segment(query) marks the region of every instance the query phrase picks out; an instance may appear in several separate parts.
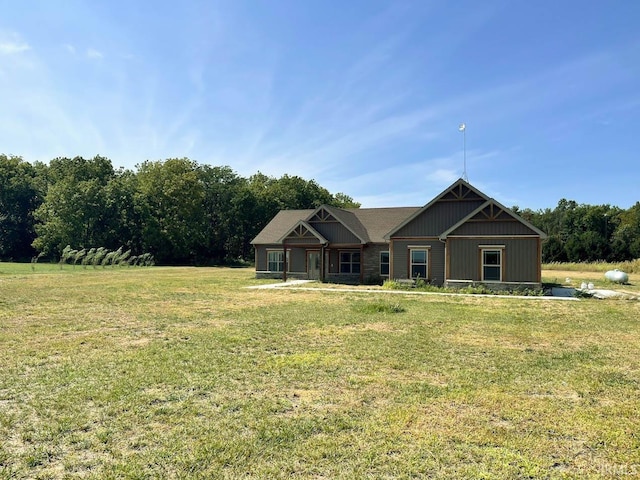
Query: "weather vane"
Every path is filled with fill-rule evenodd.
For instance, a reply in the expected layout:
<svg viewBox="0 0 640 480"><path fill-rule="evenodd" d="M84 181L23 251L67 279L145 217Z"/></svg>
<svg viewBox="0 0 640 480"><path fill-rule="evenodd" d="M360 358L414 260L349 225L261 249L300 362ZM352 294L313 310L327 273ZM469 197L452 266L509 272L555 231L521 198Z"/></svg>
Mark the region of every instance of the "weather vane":
<svg viewBox="0 0 640 480"><path fill-rule="evenodd" d="M462 178L467 182L468 182L468 180L466 168L466 124L462 122L459 126L459 131L463 133L463 157L464 165Z"/></svg>

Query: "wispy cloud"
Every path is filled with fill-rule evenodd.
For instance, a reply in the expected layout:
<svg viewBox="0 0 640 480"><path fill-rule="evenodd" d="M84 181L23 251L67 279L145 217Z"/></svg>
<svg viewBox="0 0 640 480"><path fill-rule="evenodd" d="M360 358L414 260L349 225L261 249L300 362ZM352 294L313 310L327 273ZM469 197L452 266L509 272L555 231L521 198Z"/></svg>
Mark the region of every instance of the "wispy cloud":
<svg viewBox="0 0 640 480"><path fill-rule="evenodd" d="M13 32L4 32L0 31L0 55L12 55L21 53L27 51L31 49L30 45L21 38L17 33Z"/></svg>
<svg viewBox="0 0 640 480"><path fill-rule="evenodd" d="M93 48L88 48L86 52L87 57L90 59L101 59L105 56L102 52L97 50Z"/></svg>

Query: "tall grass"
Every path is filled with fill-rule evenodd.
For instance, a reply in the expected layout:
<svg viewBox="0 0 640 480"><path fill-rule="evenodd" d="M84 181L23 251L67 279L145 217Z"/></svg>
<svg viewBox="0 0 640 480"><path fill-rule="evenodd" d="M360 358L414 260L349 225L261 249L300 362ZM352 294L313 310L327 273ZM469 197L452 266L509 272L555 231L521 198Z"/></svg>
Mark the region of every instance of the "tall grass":
<svg viewBox="0 0 640 480"><path fill-rule="evenodd" d="M616 269L629 273L640 273L640 259L636 259L631 261L615 262L607 262L603 261L591 262L554 262L542 265L542 270L578 271L583 271L604 272Z"/></svg>
<svg viewBox="0 0 640 480"><path fill-rule="evenodd" d="M61 270L65 264L72 264L74 268L79 262L85 270L88 265L92 265L93 268L111 266L151 266L155 265L155 260L152 254L147 253L137 256L131 256L131 250L123 251L123 246L114 251L108 249L104 247L75 250L68 244L61 253L58 264ZM32 270L35 270L35 266L43 255L42 253L32 258L31 262Z"/></svg>

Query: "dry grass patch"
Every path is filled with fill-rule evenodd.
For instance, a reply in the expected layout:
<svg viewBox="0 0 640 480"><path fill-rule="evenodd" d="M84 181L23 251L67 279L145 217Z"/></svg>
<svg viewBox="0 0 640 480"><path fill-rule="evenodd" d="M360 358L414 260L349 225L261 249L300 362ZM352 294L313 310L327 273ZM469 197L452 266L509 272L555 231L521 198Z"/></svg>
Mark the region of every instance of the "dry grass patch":
<svg viewBox="0 0 640 480"><path fill-rule="evenodd" d="M246 290L245 286L261 284L248 269L161 268L20 273L3 274L0 307L0 478L567 478L606 478L607 469L640 464L640 416L636 408L640 399L640 304L606 301L557 302L491 298L396 295L290 290ZM364 305L398 303L397 313Z"/></svg>

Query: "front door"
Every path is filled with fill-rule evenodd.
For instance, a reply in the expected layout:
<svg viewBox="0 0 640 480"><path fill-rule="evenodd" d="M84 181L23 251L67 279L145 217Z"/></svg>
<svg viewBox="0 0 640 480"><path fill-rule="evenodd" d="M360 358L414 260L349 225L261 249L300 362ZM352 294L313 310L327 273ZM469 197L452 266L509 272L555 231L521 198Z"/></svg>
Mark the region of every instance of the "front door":
<svg viewBox="0 0 640 480"><path fill-rule="evenodd" d="M318 280L320 277L320 252L316 251L308 251L307 254L307 265L308 279L313 280Z"/></svg>

